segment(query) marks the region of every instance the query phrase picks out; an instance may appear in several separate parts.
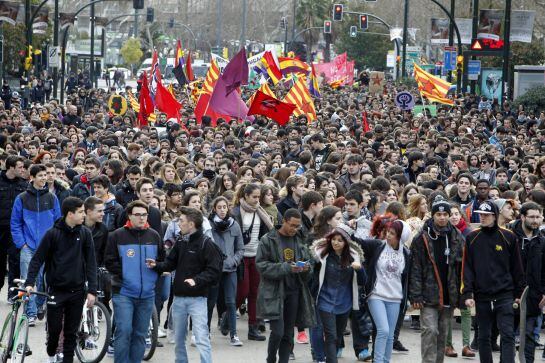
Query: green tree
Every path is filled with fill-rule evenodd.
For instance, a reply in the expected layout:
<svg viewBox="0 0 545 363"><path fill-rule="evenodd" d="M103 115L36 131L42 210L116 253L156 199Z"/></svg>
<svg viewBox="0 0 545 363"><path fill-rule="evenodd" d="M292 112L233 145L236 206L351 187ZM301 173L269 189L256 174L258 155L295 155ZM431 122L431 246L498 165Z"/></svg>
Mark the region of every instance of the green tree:
<svg viewBox="0 0 545 363"><path fill-rule="evenodd" d="M18 23L13 25L3 21L2 27L4 40L4 52L3 56L4 62L4 71L13 76L19 76L22 71L22 64L27 51L26 46L26 28L24 24ZM45 43L51 35L51 25L50 25L46 34L33 34L32 39L32 45L34 50L44 50Z"/></svg>
<svg viewBox="0 0 545 363"><path fill-rule="evenodd" d="M301 30L313 27L323 26L323 21L329 17L328 13L331 9L331 0L300 0L298 3L296 18L297 27ZM303 35L309 54L311 47L318 41L320 32L317 30L311 30L304 33ZM330 44L327 44L331 38L326 35L326 50Z"/></svg>
<svg viewBox="0 0 545 363"><path fill-rule="evenodd" d="M134 66L134 65L138 63L142 57L143 53L141 49L141 45L139 40L132 37L128 39L123 45L120 52L126 64L130 65L132 71Z"/></svg>

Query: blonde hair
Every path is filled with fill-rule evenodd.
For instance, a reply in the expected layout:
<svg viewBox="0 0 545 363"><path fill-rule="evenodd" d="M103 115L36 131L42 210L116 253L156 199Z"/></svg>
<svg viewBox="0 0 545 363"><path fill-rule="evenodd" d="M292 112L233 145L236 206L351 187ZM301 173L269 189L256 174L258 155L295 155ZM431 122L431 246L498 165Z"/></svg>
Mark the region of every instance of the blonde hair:
<svg viewBox="0 0 545 363"><path fill-rule="evenodd" d="M417 217L421 219L425 219L425 213L424 213L420 210L420 206L423 200L427 202L426 198L424 195L420 194L415 194L409 198L407 209L410 217Z"/></svg>
<svg viewBox="0 0 545 363"><path fill-rule="evenodd" d="M176 169L173 164L168 163L166 164L165 164L161 167L160 174L161 179L166 183L168 183L181 184L182 182L180 178ZM165 171L167 168L171 168L174 172L174 180L172 181L167 181L165 177Z"/></svg>

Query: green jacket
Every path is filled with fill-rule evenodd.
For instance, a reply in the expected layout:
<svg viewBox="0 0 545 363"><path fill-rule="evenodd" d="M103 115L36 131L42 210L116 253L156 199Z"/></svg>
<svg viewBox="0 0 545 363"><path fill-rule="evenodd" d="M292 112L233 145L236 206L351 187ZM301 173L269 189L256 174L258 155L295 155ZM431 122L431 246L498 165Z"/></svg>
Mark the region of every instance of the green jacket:
<svg viewBox="0 0 545 363"><path fill-rule="evenodd" d="M284 285L284 278L291 273L291 267L289 263L282 261L282 252L279 239L281 238L277 229L274 229L261 238L258 248L256 258L256 265L260 275L260 281L257 300L257 312L258 318L262 319L277 320L283 315L283 305L285 296ZM312 327L316 325L315 314L315 303L311 295L308 285L308 281L312 274L312 264L310 269L297 275L301 288L297 317L297 327ZM310 254L307 247L303 243L304 238L300 232L296 236L296 242L295 261L311 261Z"/></svg>

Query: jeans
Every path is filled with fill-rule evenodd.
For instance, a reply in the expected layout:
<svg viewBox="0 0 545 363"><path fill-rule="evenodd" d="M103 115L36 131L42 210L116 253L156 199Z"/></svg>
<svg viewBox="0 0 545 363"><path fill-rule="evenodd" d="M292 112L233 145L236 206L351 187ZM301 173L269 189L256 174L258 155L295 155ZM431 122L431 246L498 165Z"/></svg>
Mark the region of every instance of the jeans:
<svg viewBox="0 0 545 363"><path fill-rule="evenodd" d="M353 347L356 358L361 351L369 348L369 343L373 328L371 320L369 314L367 303L361 301L360 306L360 310L353 310L351 314L351 327L353 342Z"/></svg>
<svg viewBox="0 0 545 363"><path fill-rule="evenodd" d="M283 310L279 319L270 321L270 335L268 345L267 363L276 363L278 354L278 363L288 363L290 354L293 350L294 330L299 302L300 289L292 291L284 297Z"/></svg>
<svg viewBox="0 0 545 363"><path fill-rule="evenodd" d="M479 333L478 340L480 362L487 363L492 362L491 335L491 326L496 323L500 333L501 339L501 363L514 363L515 359L514 319L513 302L513 298L505 298L492 301L476 301L476 311L478 318Z"/></svg>
<svg viewBox="0 0 545 363"><path fill-rule="evenodd" d="M393 348L394 333L398 318L400 309L400 302L390 302L378 299L369 299L367 303L376 329L376 337L374 343L373 354L375 363L390 362Z"/></svg>
<svg viewBox="0 0 545 363"><path fill-rule="evenodd" d="M6 226L0 233L0 291L4 285L6 273L8 271L8 284L9 288L17 286L12 281L20 276L20 268L19 251L13 242L12 239L9 226ZM18 292L8 292L8 296L13 296ZM7 264L8 270L5 269Z"/></svg>
<svg viewBox="0 0 545 363"><path fill-rule="evenodd" d="M471 325L472 318L471 317L471 312L469 308L460 309L461 315L462 343L463 347L470 345ZM447 330L446 346L453 346L452 337L452 323L453 319L449 319Z"/></svg>
<svg viewBox="0 0 545 363"><path fill-rule="evenodd" d="M47 327L48 331L47 340L47 354L51 357L56 355L59 344L59 339L62 331L63 337L63 353L64 355L63 362L68 363L73 363L74 351L76 347L76 334L78 330L82 314L83 306L85 299L85 294L83 290L74 292L57 292L53 290L49 293L55 297L55 305L49 305L47 313Z"/></svg>
<svg viewBox="0 0 545 363"><path fill-rule="evenodd" d="M155 304L159 320L160 322L160 314L163 308L164 302L169 299L171 284L171 274L167 275L161 275L157 280L155 291L156 292L155 297Z"/></svg>
<svg viewBox="0 0 545 363"><path fill-rule="evenodd" d="M320 316L319 310L315 310L316 320L316 325L309 329L310 341L311 345L311 349L313 361L325 361L326 357L325 348L324 335L324 331Z"/></svg>
<svg viewBox="0 0 545 363"><path fill-rule="evenodd" d="M27 277L29 265L31 260L34 255L35 251L31 250L29 247L25 246L20 251L20 267L21 279L26 279ZM41 296L31 295L30 299L27 305L25 313L29 317L37 318L37 313L38 307L42 307L45 302L45 298ZM36 279L36 290L40 292L44 292L43 285L43 265Z"/></svg>
<svg viewBox="0 0 545 363"><path fill-rule="evenodd" d="M209 337L209 333L207 323L207 297L185 297L175 296L171 308L171 318L174 324L175 336L175 363L185 363L189 362L185 344L188 326L188 317L191 317L192 323L192 331L195 338L197 347L199 351L201 363L212 363L211 345Z"/></svg>
<svg viewBox="0 0 545 363"><path fill-rule="evenodd" d="M255 257L244 257L244 277L237 287L237 309L243 303L246 298L248 299L247 305L248 317L248 322L249 326L253 326L257 325L256 312L257 296L260 278L255 262Z"/></svg>
<svg viewBox="0 0 545 363"><path fill-rule="evenodd" d="M217 304L218 315L220 318L225 310L227 313L228 324L230 332L230 336L232 337L237 334L236 323L236 307L237 275L236 271L232 272L223 272L219 284L210 288L208 299L208 328L210 329L211 322L214 306ZM220 301L218 301L218 298L223 298L224 304Z"/></svg>
<svg viewBox="0 0 545 363"><path fill-rule="evenodd" d="M525 355L526 363L534 363L535 349L536 348L535 343L534 331L537 325L538 319L537 315L532 317L526 317L526 334L525 349L524 353Z"/></svg>
<svg viewBox="0 0 545 363"><path fill-rule="evenodd" d="M421 347L422 363L442 363L444 360L444 352L445 348L448 322L452 319L453 309L448 307L440 309L437 307L429 307L425 306L420 310L421 332Z"/></svg>
<svg viewBox="0 0 545 363"><path fill-rule="evenodd" d="M350 311L338 315L326 312L320 310L319 313L324 331L326 360L327 363L337 363L337 348L338 344L343 337L343 333L347 323Z"/></svg>
<svg viewBox="0 0 545 363"><path fill-rule="evenodd" d="M114 294L112 299L114 308L116 327L114 335L115 362L134 363L140 363L145 353L145 341L149 327L154 305L154 297L142 299L129 297L119 294Z"/></svg>

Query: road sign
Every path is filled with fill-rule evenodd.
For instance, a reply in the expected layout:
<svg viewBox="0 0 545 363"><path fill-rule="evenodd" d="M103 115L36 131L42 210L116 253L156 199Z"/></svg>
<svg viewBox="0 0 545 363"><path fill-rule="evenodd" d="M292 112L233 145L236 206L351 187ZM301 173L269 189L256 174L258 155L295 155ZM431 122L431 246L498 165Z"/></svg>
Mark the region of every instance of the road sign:
<svg viewBox="0 0 545 363"><path fill-rule="evenodd" d="M479 76L481 72L481 61L479 60L469 60L468 63L468 80L478 80Z"/></svg>
<svg viewBox="0 0 545 363"><path fill-rule="evenodd" d="M444 53L444 68L446 71L450 71L454 69L453 64L453 57L455 57L455 53L454 52L445 50ZM454 60L454 64L455 66L455 62Z"/></svg>
<svg viewBox="0 0 545 363"><path fill-rule="evenodd" d="M48 50L48 63L49 67L55 68L59 68L60 66L60 60L59 53L60 47L58 46L50 46Z"/></svg>
<svg viewBox="0 0 545 363"><path fill-rule="evenodd" d="M397 94L395 98L395 102L397 106L403 110L410 110L414 107L415 103L414 97L408 92L404 91L397 93Z"/></svg>

